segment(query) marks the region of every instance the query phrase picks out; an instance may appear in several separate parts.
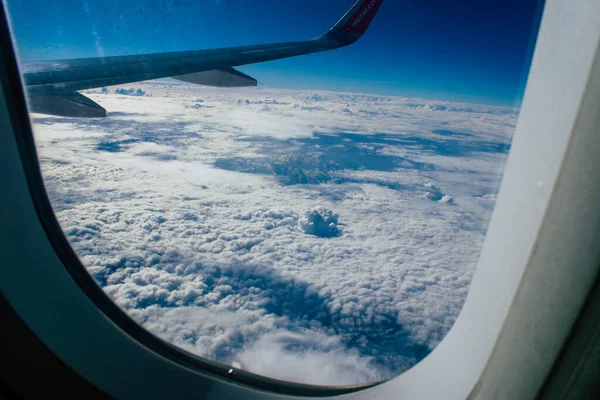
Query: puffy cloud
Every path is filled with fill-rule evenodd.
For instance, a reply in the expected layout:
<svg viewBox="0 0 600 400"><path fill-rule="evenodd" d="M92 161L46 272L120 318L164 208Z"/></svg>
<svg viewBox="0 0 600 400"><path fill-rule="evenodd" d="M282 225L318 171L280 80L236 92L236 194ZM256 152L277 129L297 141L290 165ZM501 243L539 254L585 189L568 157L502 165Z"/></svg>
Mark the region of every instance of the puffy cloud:
<svg viewBox="0 0 600 400"><path fill-rule="evenodd" d="M140 88L135 89L135 88L118 88L114 90L116 94L132 96L145 96L146 92ZM102 93L107 93L107 91L103 90L106 88L102 88Z"/></svg>
<svg viewBox="0 0 600 400"><path fill-rule="evenodd" d="M304 211L298 222L298 225L302 231L307 234L318 236L318 237L329 238L337 236L341 233L338 227L338 221L339 215L324 207L320 207L316 208L309 208Z"/></svg>
<svg viewBox="0 0 600 400"><path fill-rule="evenodd" d="M357 382L371 382L380 380L385 378L378 369L372 365L373 358L361 356L357 351L348 351L347 347L337 338L324 335L317 332L306 331L299 333L284 330L271 332L263 336L249 348L244 350L237 355L237 361L242 368L246 365L252 365L271 377L284 380L295 381L300 377L304 380L318 384L331 385L353 385Z"/></svg>
<svg viewBox="0 0 600 400"><path fill-rule="evenodd" d="M453 198L450 196L446 194L447 195L443 195L441 199L437 200L441 203L445 203L449 204L453 202Z"/></svg>
<svg viewBox="0 0 600 400"><path fill-rule="evenodd" d="M390 377L418 363L445 336L462 307L491 212L516 119L516 110L445 102L446 112L428 112L406 104L428 104L421 100L345 93L239 89L228 91L153 81L140 86L155 97L128 97L97 91L86 93L111 111L106 119L85 120L51 117L34 118L36 138L47 189L57 216L73 248L107 294L145 328L195 354L269 376L308 383L329 384L362 383ZM203 105L198 109L187 108L193 103Z"/></svg>

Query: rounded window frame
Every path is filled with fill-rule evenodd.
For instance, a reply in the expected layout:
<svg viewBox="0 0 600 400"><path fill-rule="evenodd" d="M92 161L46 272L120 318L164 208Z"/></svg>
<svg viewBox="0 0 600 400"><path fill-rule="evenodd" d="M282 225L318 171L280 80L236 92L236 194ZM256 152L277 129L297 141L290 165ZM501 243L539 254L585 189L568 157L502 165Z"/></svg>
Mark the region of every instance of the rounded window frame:
<svg viewBox="0 0 600 400"><path fill-rule="evenodd" d="M563 326L556 337L540 337L534 350L522 346L510 347L510 340L522 335L529 344L541 330L526 332L522 329L532 324L523 314L529 310L522 302L539 295L537 304L565 291L559 288L568 270L557 268L547 273L547 286L536 286L540 260L563 260L564 256L543 245L565 237L565 233L554 231L548 223L561 219L559 207L569 200L564 187L575 190L585 183L582 178L599 182L588 159L594 146L581 146L589 137L594 118L586 108L594 107L600 95L589 90L594 74L599 72L600 5L593 0L579 0L576 6L564 0L546 4L524 102L497 203L467 300L454 326L437 348L414 368L389 381L364 387L327 388L283 382L241 371L230 376L228 367L193 356L157 338L140 327L110 300L87 273L72 250L54 216L41 179L32 133L6 19L2 20L3 53L1 113L5 114L3 131L12 130L14 135L2 135L2 145L7 154L0 169L15 185L7 204L20 205L20 209L8 216L7 227L15 227L15 236L6 248L10 256L29 268L1 269L0 288L16 311L53 352L86 379L108 394L117 398L180 396L214 398L280 399L285 395L318 397L341 396L348 399L373 398L483 398L490 393L535 395L552 365L553 357L540 362L533 359L536 350L558 355L562 342L592 284L598 269L598 255L589 249L587 262L580 263L569 288L577 288L581 294L568 299L566 307L554 311L552 326ZM573 209L566 214L579 222L577 235L590 234L594 218L582 219L583 210ZM518 361L513 367L525 374L508 374L506 367ZM549 316L542 313L533 318L542 324ZM545 157L531 157L531 150L537 151ZM115 377L128 376L126 384ZM105 365L111 365L110 373L106 373ZM151 377L160 376L161 382Z"/></svg>

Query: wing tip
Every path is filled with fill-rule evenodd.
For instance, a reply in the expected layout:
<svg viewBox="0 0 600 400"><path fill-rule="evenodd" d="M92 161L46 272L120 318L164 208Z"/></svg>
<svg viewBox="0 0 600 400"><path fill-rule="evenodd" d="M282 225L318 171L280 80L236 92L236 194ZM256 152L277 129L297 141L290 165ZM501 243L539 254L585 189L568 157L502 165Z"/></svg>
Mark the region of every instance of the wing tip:
<svg viewBox="0 0 600 400"><path fill-rule="evenodd" d="M348 44L353 43L361 37L367 30L378 11L384 0L358 0L354 5L325 36L331 38L342 41Z"/></svg>

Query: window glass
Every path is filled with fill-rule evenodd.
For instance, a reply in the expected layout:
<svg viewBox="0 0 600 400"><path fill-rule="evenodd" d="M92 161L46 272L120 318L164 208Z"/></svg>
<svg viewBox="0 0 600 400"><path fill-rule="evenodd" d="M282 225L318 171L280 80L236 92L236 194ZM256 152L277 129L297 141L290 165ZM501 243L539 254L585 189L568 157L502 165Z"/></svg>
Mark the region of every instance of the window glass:
<svg viewBox="0 0 600 400"><path fill-rule="evenodd" d="M132 58L115 61L111 56L152 54L304 40L325 33L352 6L353 0L338 0L309 5L301 0L240 1L136 0L104 2L65 0L51 5L35 0L8 0L7 4L21 63L42 171L55 214L75 252L101 288L142 327L191 353L264 376L317 385L354 385L388 379L415 365L434 349L452 326L465 300L492 212L518 115L542 7L541 1L484 2L472 0L447 1L364 2L351 23L360 26L374 9L381 7L364 36L347 47L265 63L237 66L229 49L213 60L210 69L226 75L146 80L165 58ZM229 78L249 83L258 79L258 87L208 87ZM175 56L168 68L179 76L189 59ZM95 65L93 83L82 89L91 65ZM60 70L62 85L48 85ZM137 77L126 84L116 81L126 74ZM261 48L249 48L244 54L259 54Z"/></svg>

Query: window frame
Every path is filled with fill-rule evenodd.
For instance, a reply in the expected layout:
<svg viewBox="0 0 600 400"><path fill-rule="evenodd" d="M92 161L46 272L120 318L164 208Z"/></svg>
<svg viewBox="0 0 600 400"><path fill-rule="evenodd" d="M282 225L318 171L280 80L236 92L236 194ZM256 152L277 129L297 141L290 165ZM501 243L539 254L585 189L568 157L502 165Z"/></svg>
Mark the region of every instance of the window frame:
<svg viewBox="0 0 600 400"><path fill-rule="evenodd" d="M600 243L600 209L589 207L600 195L600 178L595 170L594 156L600 152L600 139L593 137L600 112L600 4L593 0L555 0L546 4L521 112L495 208L469 293L457 321L438 347L414 368L387 382L366 387L332 388L288 383L236 370L230 377L225 366L186 353L143 330L104 294L80 263L56 221L44 189L6 17L0 23L1 56L5 64L0 67L0 181L6 189L0 201L5 220L0 228L6 263L0 270L0 290L14 309L40 339L69 366L94 385L114 398L209 398L280 399L287 395L316 397L341 396L348 399L445 398L534 398L544 383L597 276L600 254L590 243Z"/></svg>

